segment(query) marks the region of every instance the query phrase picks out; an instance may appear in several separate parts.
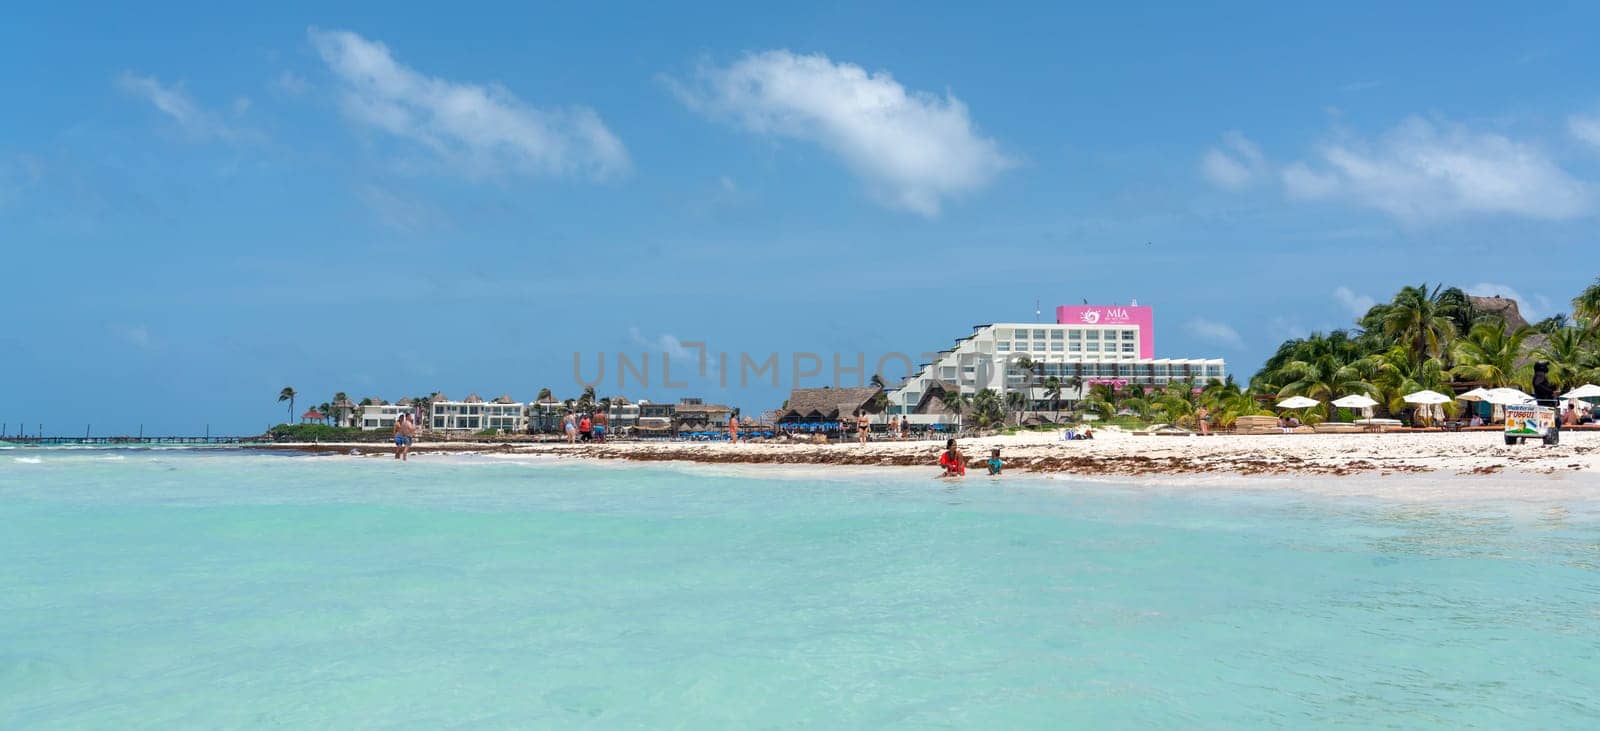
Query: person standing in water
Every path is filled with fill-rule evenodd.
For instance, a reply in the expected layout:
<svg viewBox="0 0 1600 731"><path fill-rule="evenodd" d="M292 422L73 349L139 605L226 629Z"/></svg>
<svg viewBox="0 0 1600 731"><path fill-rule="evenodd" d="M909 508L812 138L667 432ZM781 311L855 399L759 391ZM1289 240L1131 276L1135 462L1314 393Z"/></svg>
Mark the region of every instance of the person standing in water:
<svg viewBox="0 0 1600 731"><path fill-rule="evenodd" d="M998 447L991 450L991 456L987 462L988 474L992 476L997 476L1001 474L1004 464L1001 458L1001 451Z"/></svg>
<svg viewBox="0 0 1600 731"><path fill-rule="evenodd" d="M409 449L416 429L411 423L407 414L401 413L394 422L393 429L395 448L395 460L407 461Z"/></svg>

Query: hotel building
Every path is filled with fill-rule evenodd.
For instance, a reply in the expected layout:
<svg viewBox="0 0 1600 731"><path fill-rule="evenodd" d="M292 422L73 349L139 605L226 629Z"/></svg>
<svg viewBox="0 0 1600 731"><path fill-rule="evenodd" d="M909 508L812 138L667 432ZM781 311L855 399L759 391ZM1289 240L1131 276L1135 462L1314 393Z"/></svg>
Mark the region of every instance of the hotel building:
<svg viewBox="0 0 1600 731"><path fill-rule="evenodd" d="M1226 377L1224 360L1154 358L1152 307L1132 305L1124 306L1058 306L1055 323L999 323L976 326L973 332L938 354L932 362L921 364L915 374L888 393L890 415L906 415L914 423L955 421L937 402L937 394L955 389L970 395L987 388L1002 394L1025 390L1031 403L1030 411L1051 411L1050 397L1042 383L1053 375L1063 383L1059 402L1069 409L1093 384L1163 386L1172 383L1191 383L1197 386ZM1031 373L1017 365L1025 358L1037 365Z"/></svg>
<svg viewBox="0 0 1600 731"><path fill-rule="evenodd" d="M391 430L395 422L402 413L413 413L415 408L408 399L400 403L392 404L373 398L369 403L358 407L361 415L360 427L363 431Z"/></svg>

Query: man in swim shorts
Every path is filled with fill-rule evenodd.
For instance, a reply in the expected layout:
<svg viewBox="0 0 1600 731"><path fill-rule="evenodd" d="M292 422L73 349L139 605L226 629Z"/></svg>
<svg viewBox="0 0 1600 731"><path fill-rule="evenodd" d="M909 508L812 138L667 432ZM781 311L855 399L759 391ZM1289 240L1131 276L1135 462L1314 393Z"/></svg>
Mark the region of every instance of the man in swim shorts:
<svg viewBox="0 0 1600 731"><path fill-rule="evenodd" d="M409 449L412 442L415 429L407 414L402 413L397 418L394 425L395 458L402 461L407 461Z"/></svg>

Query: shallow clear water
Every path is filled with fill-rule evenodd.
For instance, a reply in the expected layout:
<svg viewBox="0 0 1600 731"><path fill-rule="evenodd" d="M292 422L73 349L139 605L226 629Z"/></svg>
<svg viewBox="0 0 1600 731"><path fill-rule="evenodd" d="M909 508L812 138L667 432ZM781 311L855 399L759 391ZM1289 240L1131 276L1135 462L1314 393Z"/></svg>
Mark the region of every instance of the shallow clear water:
<svg viewBox="0 0 1600 731"><path fill-rule="evenodd" d="M1600 714L1600 517L1589 499L1391 500L1227 485L1164 487L1007 477L943 484L918 471L840 472L820 480L792 472L505 462L488 459L391 460L150 451L0 451L0 727L418 726L669 727L1284 727L1595 728Z"/></svg>

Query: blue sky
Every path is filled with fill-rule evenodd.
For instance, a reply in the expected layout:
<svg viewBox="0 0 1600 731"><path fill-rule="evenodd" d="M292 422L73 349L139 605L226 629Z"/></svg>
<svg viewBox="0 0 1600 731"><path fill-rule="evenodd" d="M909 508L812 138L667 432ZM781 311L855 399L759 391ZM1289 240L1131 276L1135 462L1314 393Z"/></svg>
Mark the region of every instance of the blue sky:
<svg viewBox="0 0 1600 731"><path fill-rule="evenodd" d="M926 4L547 8L511 5L424 11L282 3L244 9L199 5L113 10L65 5L12 10L0 33L0 78L9 100L0 119L0 240L8 270L0 345L0 421L50 431L255 432L284 414L273 398L284 384L319 402L336 390L393 398L436 391L530 398L542 385L573 394L572 352L638 353L698 339L714 352L918 352L944 347L975 323L1032 319L1035 301L1154 304L1158 356L1226 356L1231 371L1247 377L1283 338L1348 325L1355 310L1409 282L1436 281L1519 295L1535 316L1555 313L1597 273L1593 231L1600 211L1600 60L1589 35L1600 13L1579 3L1508 13L1502 4L1348 4L1320 10L1257 4L1070 9L1051 4L934 9ZM776 406L784 389L696 384L690 390L755 411ZM657 384L629 396L677 397Z"/></svg>

